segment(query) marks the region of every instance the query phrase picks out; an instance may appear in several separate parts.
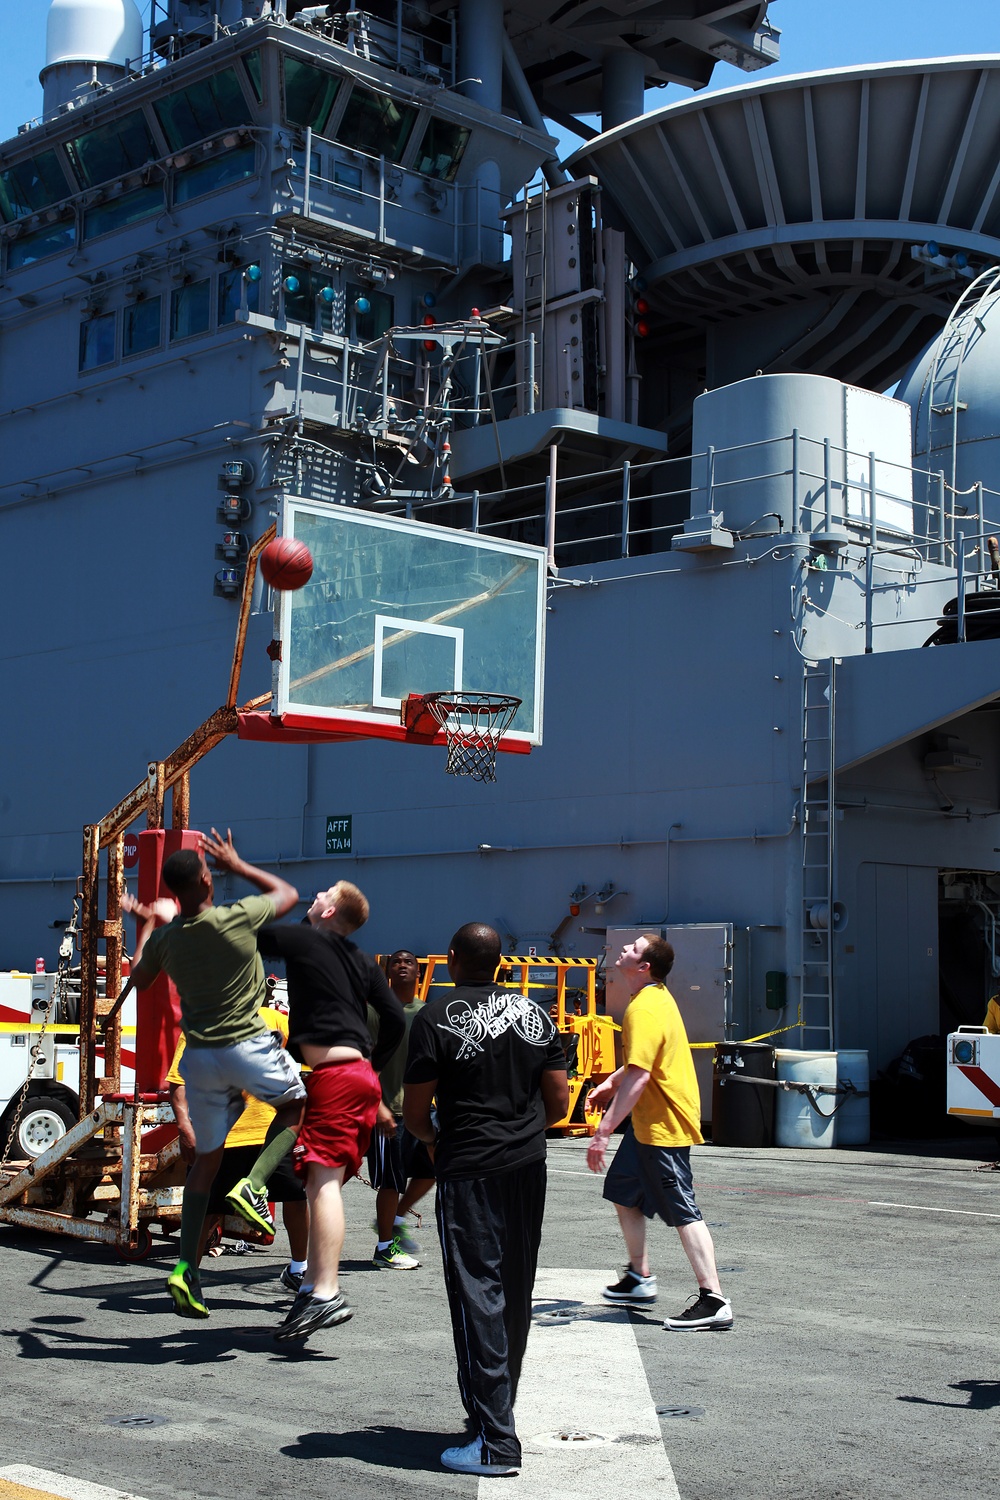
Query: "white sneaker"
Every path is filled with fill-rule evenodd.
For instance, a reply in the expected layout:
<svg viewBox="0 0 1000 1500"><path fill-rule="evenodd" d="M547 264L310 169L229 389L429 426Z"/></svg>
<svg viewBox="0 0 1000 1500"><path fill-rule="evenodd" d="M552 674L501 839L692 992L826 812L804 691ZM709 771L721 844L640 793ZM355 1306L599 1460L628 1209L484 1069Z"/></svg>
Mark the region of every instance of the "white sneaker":
<svg viewBox="0 0 1000 1500"><path fill-rule="evenodd" d="M401 1270L411 1270L419 1267L420 1263L416 1258L408 1254L402 1249L398 1238L394 1238L384 1249L380 1249L376 1246L372 1259L372 1264L380 1269Z"/></svg>
<svg viewBox="0 0 1000 1500"><path fill-rule="evenodd" d="M696 1297L690 1299L689 1304L682 1313L664 1321L662 1328L673 1331L728 1330L732 1328L734 1319L731 1303L727 1298L701 1289Z"/></svg>
<svg viewBox="0 0 1000 1500"><path fill-rule="evenodd" d="M441 1455L441 1463L445 1468L455 1472L478 1475L482 1477L505 1477L516 1476L519 1472L519 1465L495 1461L484 1460L481 1438L477 1438L465 1446L448 1448Z"/></svg>
<svg viewBox="0 0 1000 1500"><path fill-rule="evenodd" d="M395 1224L392 1231L393 1238L397 1240L402 1250L409 1255L419 1255L421 1248L420 1244L414 1239L407 1225ZM370 1226L372 1231L378 1236L379 1232L379 1226L377 1220L373 1219Z"/></svg>

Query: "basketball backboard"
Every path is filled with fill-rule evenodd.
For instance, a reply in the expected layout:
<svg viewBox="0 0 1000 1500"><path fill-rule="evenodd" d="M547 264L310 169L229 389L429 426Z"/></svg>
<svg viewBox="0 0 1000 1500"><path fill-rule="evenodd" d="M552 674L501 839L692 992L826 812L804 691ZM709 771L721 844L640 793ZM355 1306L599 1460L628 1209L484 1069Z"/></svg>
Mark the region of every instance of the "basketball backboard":
<svg viewBox="0 0 1000 1500"><path fill-rule="evenodd" d="M272 711L299 727L394 739L410 738L401 725L401 708L408 695L446 690L511 694L523 700L505 739L518 749L541 743L546 556L543 548L404 519L285 496L282 505L279 532L305 542L314 558L314 573L304 589L275 595L275 634L281 653L274 666Z"/></svg>

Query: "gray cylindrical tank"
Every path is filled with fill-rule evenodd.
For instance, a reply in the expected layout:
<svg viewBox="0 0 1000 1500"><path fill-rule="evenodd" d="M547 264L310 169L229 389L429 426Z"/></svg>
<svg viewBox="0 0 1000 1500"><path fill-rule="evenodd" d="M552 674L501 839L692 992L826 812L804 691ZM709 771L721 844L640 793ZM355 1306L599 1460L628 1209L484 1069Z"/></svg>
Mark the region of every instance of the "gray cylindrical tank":
<svg viewBox="0 0 1000 1500"><path fill-rule="evenodd" d="M864 535L870 534L870 453L875 452L876 525L879 532L910 536L913 530L910 411L902 402L822 376L791 373L755 376L703 394L695 400L693 420L692 515L722 511L726 529L738 532L753 531L766 516L778 516L783 530Z"/></svg>
<svg viewBox="0 0 1000 1500"><path fill-rule="evenodd" d="M981 297L970 299L916 360L901 382L896 395L910 405L913 415L915 465L933 472L942 471L948 483L967 491L979 481L993 491L1000 491L1000 286L993 290L994 274Z"/></svg>

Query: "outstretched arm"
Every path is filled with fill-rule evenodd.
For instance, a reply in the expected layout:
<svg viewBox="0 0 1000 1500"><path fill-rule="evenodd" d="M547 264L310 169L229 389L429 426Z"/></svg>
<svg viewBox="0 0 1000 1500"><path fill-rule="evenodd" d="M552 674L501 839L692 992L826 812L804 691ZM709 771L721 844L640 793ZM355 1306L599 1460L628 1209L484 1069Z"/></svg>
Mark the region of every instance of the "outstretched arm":
<svg viewBox="0 0 1000 1500"><path fill-rule="evenodd" d="M231 830L227 829L226 839L213 827L210 835L202 835L200 847L203 854L212 859L218 868L241 876L274 900L276 917L284 916L295 906L299 898L297 889L282 878L249 864L238 855L233 844Z"/></svg>
<svg viewBox="0 0 1000 1500"><path fill-rule="evenodd" d="M623 1071L624 1075L611 1103L588 1147L587 1164L591 1171L598 1173L604 1169L605 1155L613 1130L631 1111L645 1088L649 1078L649 1071L629 1064Z"/></svg>

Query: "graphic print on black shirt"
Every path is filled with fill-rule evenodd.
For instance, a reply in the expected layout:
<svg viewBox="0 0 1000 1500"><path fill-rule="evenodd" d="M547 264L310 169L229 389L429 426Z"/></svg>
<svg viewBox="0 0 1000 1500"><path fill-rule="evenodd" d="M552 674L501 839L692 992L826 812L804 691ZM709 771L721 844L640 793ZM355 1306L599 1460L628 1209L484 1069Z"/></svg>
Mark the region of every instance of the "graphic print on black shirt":
<svg viewBox="0 0 1000 1500"><path fill-rule="evenodd" d="M258 948L262 955L285 960L289 1003L289 1052L300 1062L302 1044L354 1047L370 1060L378 1073L405 1035L405 1015L379 966L349 939L334 932L304 924L281 924L263 926L258 935ZM373 1053L367 1021L368 1004L379 1017L379 1039Z"/></svg>
<svg viewBox="0 0 1000 1500"><path fill-rule="evenodd" d="M452 993L426 1004L411 1025L405 1082L426 1083L437 1079L436 1097L440 1131L434 1164L440 1177L455 1179L490 1175L545 1158L545 1111L540 1088L542 1072L552 1069L566 1070L565 1057L556 1027L545 1009L523 994L502 990L491 981L458 985Z"/></svg>

